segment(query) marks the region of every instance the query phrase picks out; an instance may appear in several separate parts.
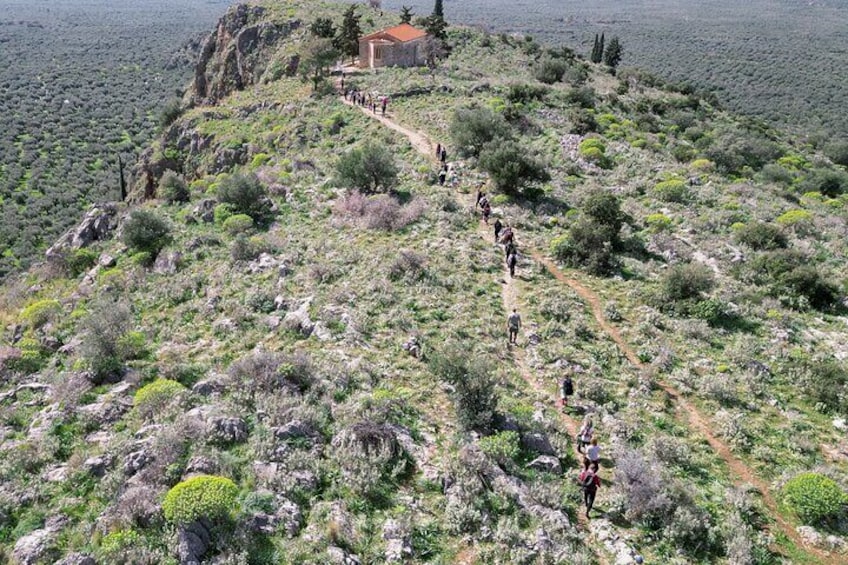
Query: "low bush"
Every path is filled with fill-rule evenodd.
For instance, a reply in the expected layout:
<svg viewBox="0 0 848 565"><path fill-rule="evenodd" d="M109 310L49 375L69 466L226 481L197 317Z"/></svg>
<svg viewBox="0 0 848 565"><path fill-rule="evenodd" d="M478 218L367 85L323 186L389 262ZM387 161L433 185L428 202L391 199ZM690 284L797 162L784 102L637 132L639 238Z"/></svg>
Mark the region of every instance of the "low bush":
<svg viewBox="0 0 848 565"><path fill-rule="evenodd" d="M539 81L546 84L553 84L562 80L570 65L566 61L548 56L542 56L533 67L533 75Z"/></svg>
<svg viewBox="0 0 848 565"><path fill-rule="evenodd" d="M158 196L170 203L179 202L187 202L191 196L186 182L184 178L175 172L168 170L162 176L160 180L157 192Z"/></svg>
<svg viewBox="0 0 848 565"><path fill-rule="evenodd" d="M825 277L815 265L811 265L806 257L797 251L789 249L778 249L760 253L752 258L747 267L746 279L753 283L767 287L769 294L781 300L783 304L795 309L804 310L810 307L821 310L826 310L838 307L841 296L839 288Z"/></svg>
<svg viewBox="0 0 848 565"><path fill-rule="evenodd" d="M481 360L468 355L467 351L462 351L457 348L449 348L435 353L430 357L429 366L432 373L452 386L454 390L452 394L457 414L457 420L461 427L467 430L487 431L492 429L497 407L497 398L494 379L487 364Z"/></svg>
<svg viewBox="0 0 848 565"><path fill-rule="evenodd" d="M830 198L835 198L848 191L848 172L835 169L813 169L800 183L798 188L803 192L818 192Z"/></svg>
<svg viewBox="0 0 848 565"><path fill-rule="evenodd" d="M426 257L413 251L405 250L401 250L389 268L388 276L390 280L397 281L402 279L409 280L419 280L426 274Z"/></svg>
<svg viewBox="0 0 848 565"><path fill-rule="evenodd" d="M125 359L120 342L121 338L129 332L131 317L130 309L125 303L104 298L92 306L81 324L82 332L82 338L79 350L81 358L86 366L91 370L97 380L101 381L109 379L121 371Z"/></svg>
<svg viewBox="0 0 848 565"><path fill-rule="evenodd" d="M818 359L795 364L792 369L805 395L815 403L817 409L823 412L836 413L845 413L848 409L848 370L836 360L830 359Z"/></svg>
<svg viewBox="0 0 848 565"><path fill-rule="evenodd" d="M645 219L645 223L650 231L655 233L669 230L673 224L672 220L667 216L661 213L649 214Z"/></svg>
<svg viewBox="0 0 848 565"><path fill-rule="evenodd" d="M633 449L627 449L617 457L614 473L615 489L623 495L625 503L625 516L629 519L645 524L655 526L661 523L667 516L672 507L672 502L664 487L665 480L659 467L637 450Z"/></svg>
<svg viewBox="0 0 848 565"><path fill-rule="evenodd" d="M821 525L832 521L843 512L848 501L848 497L835 481L821 474L809 472L797 475L788 481L783 489L783 499L787 506L794 511L804 523L812 525Z"/></svg>
<svg viewBox="0 0 848 565"><path fill-rule="evenodd" d="M493 141L484 146L479 156L479 168L488 173L497 189L508 194L523 194L527 195L529 187L537 183L550 180L550 176L543 164L528 154L528 150L512 140L501 139Z"/></svg>
<svg viewBox="0 0 848 565"><path fill-rule="evenodd" d="M538 100L543 100L549 91L548 87L532 84L523 83L510 85L506 95L507 100L513 103L519 103L526 104Z"/></svg>
<svg viewBox="0 0 848 565"><path fill-rule="evenodd" d="M843 139L841 140L835 140L830 142L825 145L824 150L825 155L835 163L848 168L848 139Z"/></svg>
<svg viewBox="0 0 848 565"><path fill-rule="evenodd" d="M238 493L238 489L232 480L224 477L205 475L200 475L180 482L169 490L162 504L163 513L168 522L179 525L188 524L202 518L213 520L228 519L237 508L236 500Z"/></svg>
<svg viewBox="0 0 848 565"><path fill-rule="evenodd" d="M377 229L387 231L394 231L402 229L418 220L425 212L424 202L417 198L403 206L395 197L388 195L380 195L368 197L358 191L354 191L347 194L337 201L334 207L335 214L345 219L353 220L358 224L370 229Z"/></svg>
<svg viewBox="0 0 848 565"><path fill-rule="evenodd" d="M521 452L521 446L520 437L518 433L514 431L504 431L493 435L481 438L479 441L479 447L484 453L493 459L502 467L506 467L512 464L519 456Z"/></svg>
<svg viewBox="0 0 848 565"><path fill-rule="evenodd" d="M248 354L231 364L228 370L228 374L236 389L253 397L259 395L283 391L301 393L310 387L314 380L314 368L310 357L305 353L299 353L288 355L260 350Z"/></svg>
<svg viewBox="0 0 848 565"><path fill-rule="evenodd" d="M67 271L72 277L76 277L92 268L97 263L98 255L95 251L85 248L69 251L65 258Z"/></svg>
<svg viewBox="0 0 848 565"><path fill-rule="evenodd" d="M509 126L504 117L485 107L475 107L471 108L460 108L455 111L450 126L450 135L453 143L460 155L465 156L478 156L485 145L495 140L510 138L512 134Z"/></svg>
<svg viewBox="0 0 848 565"><path fill-rule="evenodd" d="M367 142L363 145L355 148L342 155L337 164L336 169L337 181L339 185L366 193L386 192L394 189L397 184L398 176L398 169L392 154L384 145Z"/></svg>
<svg viewBox="0 0 848 565"><path fill-rule="evenodd" d="M254 228L254 221L252 217L246 214L236 214L227 218L223 223L223 229L231 235L236 235L249 233Z"/></svg>
<svg viewBox="0 0 848 565"><path fill-rule="evenodd" d="M266 224L272 217L272 207L265 187L255 175L231 174L217 183L217 197L219 202L230 205L233 212L250 216L258 224ZM216 221L218 221L216 208Z"/></svg>
<svg viewBox="0 0 848 565"><path fill-rule="evenodd" d="M665 202L672 202L681 203L686 201L688 196L688 188L684 181L679 179L669 179L669 180L658 182L654 187L653 192L656 198Z"/></svg>
<svg viewBox="0 0 848 565"><path fill-rule="evenodd" d="M61 305L57 300L51 299L46 299L33 302L28 305L21 311L20 320L29 327L34 329L39 328L57 317L61 312Z"/></svg>
<svg viewBox="0 0 848 565"><path fill-rule="evenodd" d="M710 292L715 284L713 272L705 265L698 263L689 263L672 266L661 281L661 295L664 300L679 301L702 298L704 293Z"/></svg>
<svg viewBox="0 0 848 565"><path fill-rule="evenodd" d="M146 419L160 414L174 399L178 399L186 390L184 386L178 382L166 379L158 379L138 389L135 394L133 400L134 407L141 416Z"/></svg>
<svg viewBox="0 0 848 565"><path fill-rule="evenodd" d="M163 247L171 241L170 228L167 222L151 211L143 210L134 210L124 224L122 235L123 242L132 249L138 252L145 252L155 257Z"/></svg>
<svg viewBox="0 0 848 565"><path fill-rule="evenodd" d="M786 248L788 244L788 240L781 228L775 225L763 222L755 222L746 224L736 231L735 236L736 240L750 247L755 250L772 250L782 248Z"/></svg>

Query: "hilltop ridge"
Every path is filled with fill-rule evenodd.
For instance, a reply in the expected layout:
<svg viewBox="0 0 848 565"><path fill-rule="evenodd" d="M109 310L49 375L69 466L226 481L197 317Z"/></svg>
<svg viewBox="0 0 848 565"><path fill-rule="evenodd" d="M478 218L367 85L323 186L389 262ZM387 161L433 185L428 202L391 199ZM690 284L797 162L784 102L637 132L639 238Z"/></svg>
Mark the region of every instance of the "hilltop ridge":
<svg viewBox="0 0 848 565"><path fill-rule="evenodd" d="M848 473L845 297L848 173L823 155L757 122L739 119L690 93L668 90L640 72L614 73L565 49L546 49L531 40L450 25L445 54L433 68L346 69L346 88L388 99L387 114L354 105L338 92L338 74L312 84L299 73L315 43L310 24L322 16L340 23L345 5L289 1L234 6L208 37L180 112L144 153L130 178L130 203L101 206L52 251L53 259L6 283L0 295L0 556L19 563L639 563L836 563L845 558L844 503ZM586 416L593 418L602 450L598 503L584 519L574 435ZM493 216L514 229L519 268L511 278L491 226L481 220L474 196L485 189ZM358 6L363 33L395 24L399 16ZM566 412L558 406L559 380L572 373L577 391ZM523 318L517 346L507 346L506 319L514 307ZM379 170L379 181L357 184L357 158ZM448 148L446 182L439 184L435 143Z"/></svg>

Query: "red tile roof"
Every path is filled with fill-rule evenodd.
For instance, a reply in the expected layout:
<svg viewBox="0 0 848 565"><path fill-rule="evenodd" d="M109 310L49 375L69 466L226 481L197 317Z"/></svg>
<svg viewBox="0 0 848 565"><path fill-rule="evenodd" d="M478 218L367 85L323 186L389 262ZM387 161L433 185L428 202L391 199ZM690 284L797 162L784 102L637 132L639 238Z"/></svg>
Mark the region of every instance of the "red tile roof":
<svg viewBox="0 0 848 565"><path fill-rule="evenodd" d="M406 42L421 38L427 35L426 31L421 30L409 24L404 23L397 26L381 30L360 38L363 40L378 39L382 37L387 37L400 42Z"/></svg>

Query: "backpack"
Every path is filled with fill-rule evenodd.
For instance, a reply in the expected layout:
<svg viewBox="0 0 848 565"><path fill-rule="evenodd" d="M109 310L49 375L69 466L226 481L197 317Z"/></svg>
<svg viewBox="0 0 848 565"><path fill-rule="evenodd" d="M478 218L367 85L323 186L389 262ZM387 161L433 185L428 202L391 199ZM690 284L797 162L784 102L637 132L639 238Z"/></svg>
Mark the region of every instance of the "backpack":
<svg viewBox="0 0 848 565"><path fill-rule="evenodd" d="M572 381L569 379L564 379L562 385L563 391L565 395L573 395L574 392L573 385Z"/></svg>

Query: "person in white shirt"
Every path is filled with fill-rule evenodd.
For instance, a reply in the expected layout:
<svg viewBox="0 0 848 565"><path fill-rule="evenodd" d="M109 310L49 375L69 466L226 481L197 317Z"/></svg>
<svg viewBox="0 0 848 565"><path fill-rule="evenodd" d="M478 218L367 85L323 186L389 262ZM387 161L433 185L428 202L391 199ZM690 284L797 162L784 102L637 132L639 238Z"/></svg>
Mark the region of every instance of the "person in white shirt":
<svg viewBox="0 0 848 565"><path fill-rule="evenodd" d="M599 465L600 455L601 450L598 444L597 438L593 438L586 452L586 456L590 464Z"/></svg>

